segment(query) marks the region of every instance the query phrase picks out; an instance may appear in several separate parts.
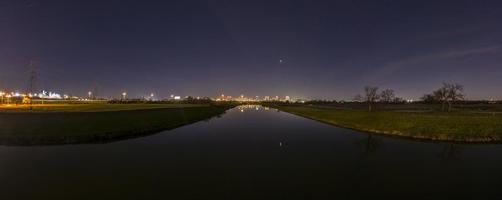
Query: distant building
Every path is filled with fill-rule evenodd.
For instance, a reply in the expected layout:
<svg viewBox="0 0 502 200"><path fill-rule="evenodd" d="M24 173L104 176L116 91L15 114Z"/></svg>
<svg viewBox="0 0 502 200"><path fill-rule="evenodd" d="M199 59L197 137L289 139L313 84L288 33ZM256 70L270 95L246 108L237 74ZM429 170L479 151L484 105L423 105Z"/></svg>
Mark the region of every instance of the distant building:
<svg viewBox="0 0 502 200"><path fill-rule="evenodd" d="M44 90L43 90L41 94L40 92L37 96L42 99L62 99L61 95L57 93L53 92L48 92ZM19 95L17 92L15 95Z"/></svg>

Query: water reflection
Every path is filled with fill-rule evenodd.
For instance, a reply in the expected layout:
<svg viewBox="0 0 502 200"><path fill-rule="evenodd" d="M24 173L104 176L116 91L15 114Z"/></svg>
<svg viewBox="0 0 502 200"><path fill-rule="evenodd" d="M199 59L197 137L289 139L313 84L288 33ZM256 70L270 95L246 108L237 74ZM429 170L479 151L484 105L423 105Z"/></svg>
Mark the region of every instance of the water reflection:
<svg viewBox="0 0 502 200"><path fill-rule="evenodd" d="M358 139L356 142L356 146L357 145L359 149L362 149L363 154L367 156L370 156L376 153L378 149L382 147L383 146L383 142L381 138L376 137L372 134L367 134L367 136L362 139Z"/></svg>
<svg viewBox="0 0 502 200"><path fill-rule="evenodd" d="M251 105L241 105L236 108L237 109L241 112L260 111L269 111L270 109L269 107L265 107L260 105L255 105L249 104ZM274 109L272 110L276 110L278 109Z"/></svg>
<svg viewBox="0 0 502 200"><path fill-rule="evenodd" d="M456 160L460 159L462 152L462 148L460 145L456 144L444 144L442 150L439 155L439 156L441 159L446 161L451 160Z"/></svg>

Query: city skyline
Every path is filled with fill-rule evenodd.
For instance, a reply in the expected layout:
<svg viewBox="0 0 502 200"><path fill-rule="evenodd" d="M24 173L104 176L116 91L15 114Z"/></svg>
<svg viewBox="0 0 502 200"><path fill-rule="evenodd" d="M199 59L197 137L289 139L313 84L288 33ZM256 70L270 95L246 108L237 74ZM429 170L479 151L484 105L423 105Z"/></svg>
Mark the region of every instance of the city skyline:
<svg viewBox="0 0 502 200"><path fill-rule="evenodd" d="M222 93L255 96L277 95L313 99L348 99L363 92L363 86L372 85L395 90L398 96L409 99L417 99L440 86L444 82L457 82L464 85L468 99L502 99L502 95L497 87L502 84L500 64L502 60L502 27L498 26L498 19L502 18L501 3L496 1L480 3L468 1L425 1L405 2L389 1L381 3L342 1L337 2L327 1L306 2L296 1L243 1L238 3L217 1L182 1L154 2L147 4L119 1L96 2L82 1L7 1L0 4L0 21L4 24L0 30L0 89L23 90L27 89L30 72L30 62L33 61L37 71L37 89L86 96L88 92L98 88L98 95L105 97L119 97L124 90L132 97L146 96L152 93L167 97L172 94L183 96L214 96Z"/></svg>
<svg viewBox="0 0 502 200"><path fill-rule="evenodd" d="M19 92L19 90L0 90L0 97L15 98L22 98L26 97L31 99L32 98L44 99L63 100L79 100L83 101L92 100L127 100L125 99L133 100L137 99L142 100L154 101L173 100L182 100L192 98L198 100L208 98L212 100L219 101L275 101L306 100L308 99L297 98L291 97L287 95L285 96L247 96L243 94L237 96L225 95L226 94L207 96L195 96L193 95L183 96L175 94L171 94L167 96L160 95L153 93L147 95L137 96L131 96L125 91L121 92L120 95L112 96L101 96L97 95L91 91L87 91L87 96L77 96L70 93L59 93L51 91L42 90L38 92L31 93Z"/></svg>

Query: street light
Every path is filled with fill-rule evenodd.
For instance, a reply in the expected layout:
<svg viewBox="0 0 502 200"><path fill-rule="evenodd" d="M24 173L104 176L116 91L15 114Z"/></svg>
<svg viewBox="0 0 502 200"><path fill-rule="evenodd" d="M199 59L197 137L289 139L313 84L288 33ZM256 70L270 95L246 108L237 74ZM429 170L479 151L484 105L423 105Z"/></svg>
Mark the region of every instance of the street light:
<svg viewBox="0 0 502 200"><path fill-rule="evenodd" d="M92 93L93 92L89 91L88 94L89 99L91 99Z"/></svg>
<svg viewBox="0 0 502 200"><path fill-rule="evenodd" d="M10 104L10 98L13 96L11 94L7 94L6 96L7 100L7 104Z"/></svg>
<svg viewBox="0 0 502 200"><path fill-rule="evenodd" d="M0 91L1 102L0 103L4 104L3 103L4 101L4 97L5 93L2 91Z"/></svg>
<svg viewBox="0 0 502 200"><path fill-rule="evenodd" d="M123 100L125 100L127 95L127 93L125 92L122 93Z"/></svg>

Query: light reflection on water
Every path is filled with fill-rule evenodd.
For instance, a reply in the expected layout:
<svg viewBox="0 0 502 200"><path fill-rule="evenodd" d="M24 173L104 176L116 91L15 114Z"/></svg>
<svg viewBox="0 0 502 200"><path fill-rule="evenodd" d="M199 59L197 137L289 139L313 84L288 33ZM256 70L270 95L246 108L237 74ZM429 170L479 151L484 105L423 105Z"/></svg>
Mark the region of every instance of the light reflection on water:
<svg viewBox="0 0 502 200"><path fill-rule="evenodd" d="M468 145L445 143L430 143L377 136L339 128L259 106L247 105L232 109L220 118L215 118L151 136L106 144L33 147L0 147L0 185L3 199L137 199L144 198L199 199L332 199L374 198L385 197L404 198L415 197L424 199L435 198L490 198L502 195L498 186L502 184L502 147L498 145Z"/></svg>
<svg viewBox="0 0 502 200"><path fill-rule="evenodd" d="M241 105L235 108L237 109L241 112L258 111L267 111L271 110L269 107L265 107L260 105L255 105L249 104L251 105ZM277 111L277 109L276 109L271 109L275 111Z"/></svg>

